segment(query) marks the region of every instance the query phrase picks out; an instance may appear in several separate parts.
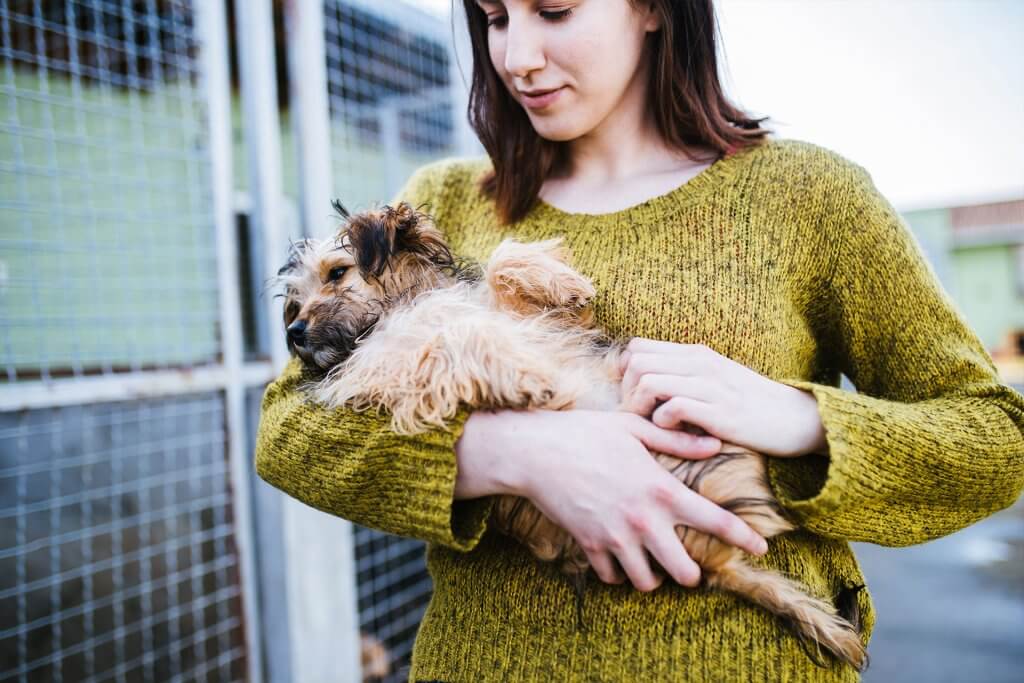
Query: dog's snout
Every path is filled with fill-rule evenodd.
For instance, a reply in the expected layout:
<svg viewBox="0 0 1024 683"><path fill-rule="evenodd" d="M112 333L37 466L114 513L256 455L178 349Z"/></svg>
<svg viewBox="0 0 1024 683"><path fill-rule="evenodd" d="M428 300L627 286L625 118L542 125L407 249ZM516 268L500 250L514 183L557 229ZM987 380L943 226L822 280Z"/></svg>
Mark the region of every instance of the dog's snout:
<svg viewBox="0 0 1024 683"><path fill-rule="evenodd" d="M304 346L305 342L305 334L307 327L305 320L297 320L287 327L287 333L288 339L297 346Z"/></svg>

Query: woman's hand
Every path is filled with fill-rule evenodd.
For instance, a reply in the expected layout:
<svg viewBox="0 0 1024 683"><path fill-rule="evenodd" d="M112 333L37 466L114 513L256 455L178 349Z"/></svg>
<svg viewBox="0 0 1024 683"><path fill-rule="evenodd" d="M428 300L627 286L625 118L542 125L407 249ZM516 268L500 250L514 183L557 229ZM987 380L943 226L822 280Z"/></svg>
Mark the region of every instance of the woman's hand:
<svg viewBox="0 0 1024 683"><path fill-rule="evenodd" d="M740 519L687 488L654 461L648 450L699 460L717 453L721 445L719 440L661 428L633 414L574 410L482 413L472 413L456 446L458 471L455 498L470 498L499 492L527 497L548 517L570 533L582 547L601 580L619 584L623 579L611 557L615 557L637 590L654 590L663 580L650 569L648 553L681 585L696 586L701 572L676 535L675 526L682 524L704 531L757 555L767 551L767 543Z"/></svg>
<svg viewBox="0 0 1024 683"><path fill-rule="evenodd" d="M703 345L686 345L634 337L621 358L623 377L621 389L622 409L651 419L655 424L665 428L677 428L684 423L694 425L723 440L766 454L778 456L795 456L827 450L827 443L816 400L812 394L771 380Z"/></svg>

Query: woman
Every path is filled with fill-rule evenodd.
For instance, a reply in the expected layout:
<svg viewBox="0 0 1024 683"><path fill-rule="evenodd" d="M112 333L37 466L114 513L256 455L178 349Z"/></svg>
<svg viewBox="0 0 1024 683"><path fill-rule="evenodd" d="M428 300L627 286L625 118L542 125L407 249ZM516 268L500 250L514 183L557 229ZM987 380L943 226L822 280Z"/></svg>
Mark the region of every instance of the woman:
<svg viewBox="0 0 1024 683"><path fill-rule="evenodd" d="M458 254L483 259L506 235L528 240L564 236L578 268L596 282L596 321L614 335L634 338L625 366L625 389L643 388L622 413L544 412L461 413L447 430L412 438L395 436L379 415L327 412L305 402L296 389L302 373L295 361L265 394L256 458L261 477L311 505L365 525L427 540L435 592L418 634L411 676L418 680L857 680L850 666L814 663L775 617L730 595L696 590L700 572L673 535L675 524L694 525L758 555L767 545L735 517L688 490L652 462L648 448L691 458L709 457L724 439L770 455L771 486L801 530L772 539L760 563L790 573L820 596L847 595L868 639L874 614L848 540L903 546L950 533L1014 502L1024 482L1024 399L998 382L990 358L943 293L903 223L861 169L833 154L803 143L768 141L761 126L725 101L717 79L712 2L466 0L475 62L470 117L491 159L439 161L414 174L399 199L427 205ZM565 578L486 526L492 493L525 495L580 540L600 579L587 586L581 615ZM696 437L677 429L682 422L698 425L712 436ZM837 388L841 371L859 387L857 395ZM661 583L650 557L673 579Z"/></svg>

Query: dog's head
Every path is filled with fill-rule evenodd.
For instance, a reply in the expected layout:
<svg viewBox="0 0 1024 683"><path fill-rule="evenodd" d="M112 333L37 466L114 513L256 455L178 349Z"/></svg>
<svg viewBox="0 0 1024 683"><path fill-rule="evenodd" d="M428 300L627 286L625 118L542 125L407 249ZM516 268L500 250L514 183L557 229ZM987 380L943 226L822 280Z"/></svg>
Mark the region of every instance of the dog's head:
<svg viewBox="0 0 1024 683"><path fill-rule="evenodd" d="M334 204L344 222L335 238L326 240L305 240L292 245L288 261L278 272L277 282L283 287L285 328L288 348L309 366L325 371L337 365L353 351L358 340L367 333L387 310L421 292L450 282L456 268L451 253L429 217L405 204L350 215L338 202Z"/></svg>

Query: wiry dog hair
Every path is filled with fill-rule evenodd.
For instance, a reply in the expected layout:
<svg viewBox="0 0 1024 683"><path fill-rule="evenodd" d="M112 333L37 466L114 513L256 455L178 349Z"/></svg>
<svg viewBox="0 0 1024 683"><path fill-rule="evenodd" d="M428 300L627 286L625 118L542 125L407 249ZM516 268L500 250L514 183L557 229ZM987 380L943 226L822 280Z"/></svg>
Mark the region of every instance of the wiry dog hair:
<svg viewBox="0 0 1024 683"><path fill-rule="evenodd" d="M346 222L346 230L329 240L306 239L292 244L286 264L278 272L276 280L284 295L284 320L287 347L308 365L327 372L352 353L358 340L372 329L383 312L411 299L421 292L454 281L479 279L478 272L453 257L447 245L427 217L406 204L351 216L338 201L333 206Z"/></svg>
<svg viewBox="0 0 1024 683"><path fill-rule="evenodd" d="M609 342L593 324L588 305L595 293L592 283L569 266L559 240L525 244L507 240L492 253L481 278L464 277L430 218L403 204L352 216L339 209L346 221L335 240L303 243L279 275L286 293L285 318L291 349L322 377L307 388L315 400L327 406L388 411L395 431L410 435L447 422L463 404L472 409L618 409L621 378L618 362L622 346ZM804 644L824 649L860 670L868 657L855 627L834 606L778 572L752 566L743 551L701 531L679 525L676 530L689 555L702 567L704 584L735 593L783 618ZM656 461L694 491L736 514L766 539L793 529L767 485L765 456L725 443L720 454L707 460L690 461L654 453ZM493 522L542 560L556 562L571 576L582 577L589 569L588 558L572 537L525 499L501 495L495 506Z"/></svg>

